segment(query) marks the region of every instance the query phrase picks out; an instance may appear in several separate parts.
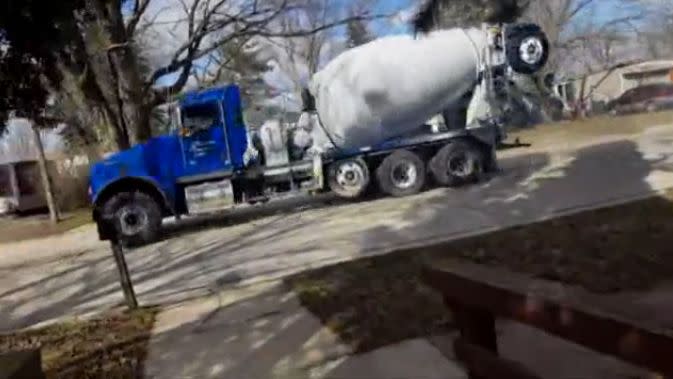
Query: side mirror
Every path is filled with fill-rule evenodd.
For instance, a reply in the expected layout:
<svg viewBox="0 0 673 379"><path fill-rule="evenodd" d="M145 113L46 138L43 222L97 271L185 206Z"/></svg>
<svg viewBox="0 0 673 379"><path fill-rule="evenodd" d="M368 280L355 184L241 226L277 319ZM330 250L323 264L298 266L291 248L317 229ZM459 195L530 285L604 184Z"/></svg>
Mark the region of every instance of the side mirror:
<svg viewBox="0 0 673 379"><path fill-rule="evenodd" d="M181 109L180 108L179 103L175 102L169 105L169 111L171 122L171 129L175 132L179 133L182 136L184 132L184 129L182 123Z"/></svg>

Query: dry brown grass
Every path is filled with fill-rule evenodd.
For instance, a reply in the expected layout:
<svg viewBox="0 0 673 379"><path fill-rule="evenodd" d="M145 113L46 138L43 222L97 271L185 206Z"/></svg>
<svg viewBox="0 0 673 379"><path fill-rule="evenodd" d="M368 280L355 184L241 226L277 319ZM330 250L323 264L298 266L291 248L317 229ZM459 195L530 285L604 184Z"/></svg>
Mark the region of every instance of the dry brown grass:
<svg viewBox="0 0 673 379"><path fill-rule="evenodd" d="M423 263L444 258L463 259L483 264L502 266L537 277L583 286L589 290L601 293L650 288L662 282L673 279L673 254L669 251L673 243L673 191L667 195L619 206L591 211L531 225L513 228L485 235L428 247L423 250L401 251L387 255L337 265L302 274L288 280L288 284L299 296L303 304L358 351L367 351L408 339L445 333L451 326L451 318L438 295L422 283L420 276Z"/></svg>
<svg viewBox="0 0 673 379"><path fill-rule="evenodd" d="M92 222L91 210L85 208L72 212L63 214L62 219L58 224L54 225L50 223L47 215L42 215L8 218L0 218L0 243L15 242L61 234Z"/></svg>
<svg viewBox="0 0 673 379"><path fill-rule="evenodd" d="M0 336L0 353L40 348L42 353L43 369L48 379L81 378L85 379L130 378L142 378L142 365L146 355L147 346L157 310L152 308L129 312L108 314L93 320L61 323L38 329L14 333Z"/></svg>
<svg viewBox="0 0 673 379"><path fill-rule="evenodd" d="M594 137L617 135L633 135L642 132L650 127L662 125L673 125L673 111L640 114L616 117L604 116L580 120L541 125L535 128L516 131L510 133L512 138L520 138L522 142L529 142L542 144L549 141L556 141L560 143L572 142L589 138Z"/></svg>

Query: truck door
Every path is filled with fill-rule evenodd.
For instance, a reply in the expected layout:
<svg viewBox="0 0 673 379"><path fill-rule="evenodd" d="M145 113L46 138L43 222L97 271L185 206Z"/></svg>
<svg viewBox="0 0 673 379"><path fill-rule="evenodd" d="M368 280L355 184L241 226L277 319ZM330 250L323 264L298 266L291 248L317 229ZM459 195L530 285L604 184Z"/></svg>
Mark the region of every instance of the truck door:
<svg viewBox="0 0 673 379"><path fill-rule="evenodd" d="M204 103L185 105L181 110L182 125L181 136L181 145L183 156L184 171L181 180L186 181L194 181L225 176L230 173L232 168L224 122L223 112L221 103L214 101Z"/></svg>

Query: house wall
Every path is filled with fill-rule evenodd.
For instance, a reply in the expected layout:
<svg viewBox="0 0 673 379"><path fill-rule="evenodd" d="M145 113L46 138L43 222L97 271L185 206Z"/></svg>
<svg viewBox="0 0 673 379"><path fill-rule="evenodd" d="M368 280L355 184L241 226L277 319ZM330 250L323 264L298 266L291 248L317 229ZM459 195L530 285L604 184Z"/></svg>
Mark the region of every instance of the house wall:
<svg viewBox="0 0 673 379"><path fill-rule="evenodd" d="M574 83L576 99L582 92L582 86L584 86L584 96L594 101L609 101L617 98L629 89L648 84L667 83L671 83L671 70L673 70L673 61L670 61L670 67L664 68L648 69L647 63L619 68L611 71L605 71L593 74L588 76L584 79L574 79Z"/></svg>
<svg viewBox="0 0 673 379"><path fill-rule="evenodd" d="M595 104L605 103L615 99L622 95L625 91L642 85L662 83L672 83L673 61L658 61L656 62L645 62L591 74L583 78L578 78L561 83L556 86L556 94L564 100L567 109L571 109L578 99L584 98L588 100L587 108L592 109Z"/></svg>

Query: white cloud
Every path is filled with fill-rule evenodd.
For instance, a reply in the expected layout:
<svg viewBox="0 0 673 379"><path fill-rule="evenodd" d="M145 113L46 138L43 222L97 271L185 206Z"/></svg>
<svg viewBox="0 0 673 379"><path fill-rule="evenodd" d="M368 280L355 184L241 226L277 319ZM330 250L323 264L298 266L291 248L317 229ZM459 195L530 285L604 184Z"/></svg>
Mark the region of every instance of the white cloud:
<svg viewBox="0 0 673 379"><path fill-rule="evenodd" d="M407 26L419 12L419 5L415 3L408 7L397 12L390 20L393 26L400 27Z"/></svg>

